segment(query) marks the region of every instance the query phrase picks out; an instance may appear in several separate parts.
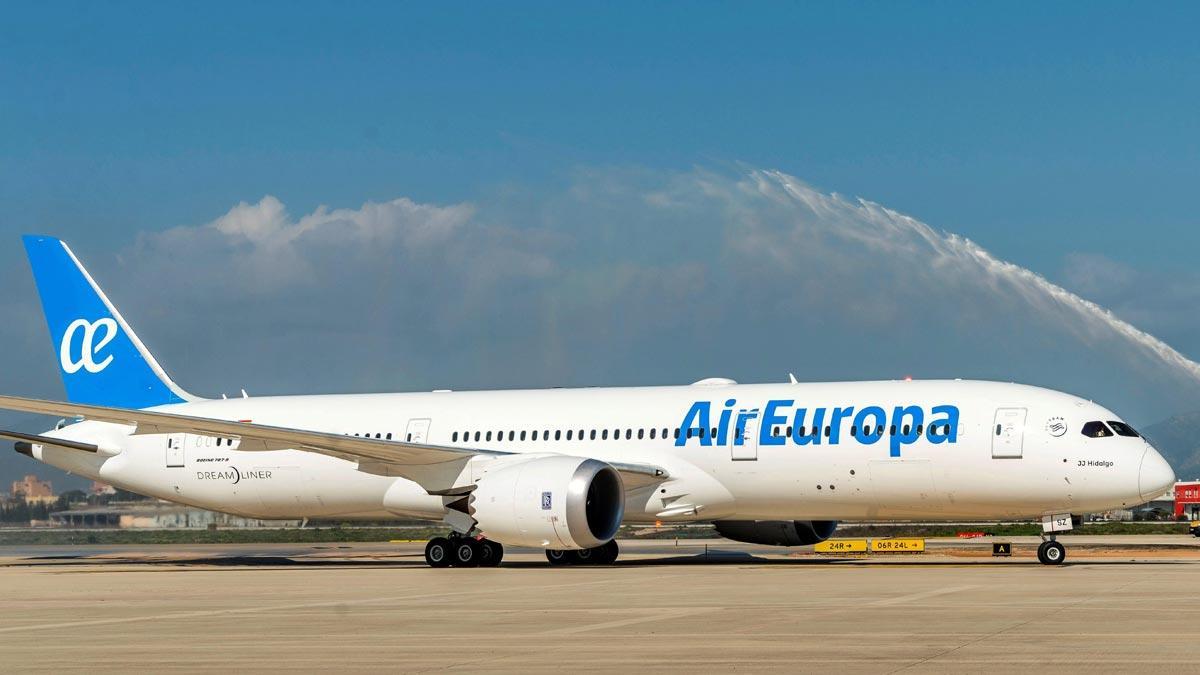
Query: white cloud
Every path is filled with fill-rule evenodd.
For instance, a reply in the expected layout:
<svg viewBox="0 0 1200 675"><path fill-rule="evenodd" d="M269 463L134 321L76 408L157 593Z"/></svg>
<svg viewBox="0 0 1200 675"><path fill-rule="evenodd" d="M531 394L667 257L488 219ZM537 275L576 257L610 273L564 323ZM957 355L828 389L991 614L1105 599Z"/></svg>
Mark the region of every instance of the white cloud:
<svg viewBox="0 0 1200 675"><path fill-rule="evenodd" d="M1030 271L995 258L979 246L874 203L827 194L783 173L756 170L659 172L637 169L582 169L566 189L535 193L507 191L471 204L430 205L403 198L354 208L325 208L294 219L273 196L238 205L209 224L145 234L121 256L128 285L191 368L231 389L250 380L271 390L402 389L427 386L491 386L689 381L709 374L775 380L791 369L815 379L917 376L991 377L1027 381L1124 400L1199 399L1192 364L1166 345ZM1088 261L1080 259L1073 280L1082 287L1102 281L1082 275Z"/></svg>

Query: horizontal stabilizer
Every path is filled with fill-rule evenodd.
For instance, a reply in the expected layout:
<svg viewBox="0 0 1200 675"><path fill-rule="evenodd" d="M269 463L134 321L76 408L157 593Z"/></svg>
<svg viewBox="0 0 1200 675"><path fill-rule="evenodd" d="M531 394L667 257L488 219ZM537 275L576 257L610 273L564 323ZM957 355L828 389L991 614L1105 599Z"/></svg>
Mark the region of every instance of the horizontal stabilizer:
<svg viewBox="0 0 1200 675"><path fill-rule="evenodd" d="M41 445L48 445L87 452L95 453L99 450L96 445L34 434L30 434L0 429L0 438L18 441L18 451L22 451L22 444Z"/></svg>

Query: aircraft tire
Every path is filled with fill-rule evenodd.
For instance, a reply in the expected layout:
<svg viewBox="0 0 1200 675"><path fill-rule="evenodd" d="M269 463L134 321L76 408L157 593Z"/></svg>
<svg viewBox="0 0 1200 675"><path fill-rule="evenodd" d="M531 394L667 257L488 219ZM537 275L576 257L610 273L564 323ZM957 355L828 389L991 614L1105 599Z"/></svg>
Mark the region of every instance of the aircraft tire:
<svg viewBox="0 0 1200 675"><path fill-rule="evenodd" d="M500 565L504 552L503 546L498 542L485 539L479 542L480 546L480 560L479 565L482 567L496 567Z"/></svg>
<svg viewBox="0 0 1200 675"><path fill-rule="evenodd" d="M442 568L450 566L451 562L451 544L449 540L443 537L435 537L428 542L425 551L425 558L428 565L434 568Z"/></svg>
<svg viewBox="0 0 1200 675"><path fill-rule="evenodd" d="M1041 544L1038 549L1038 558L1041 563L1048 565L1059 565L1065 560L1066 554L1065 547L1060 543L1056 541L1046 541Z"/></svg>
<svg viewBox="0 0 1200 675"><path fill-rule="evenodd" d="M472 538L462 537L452 542L452 551L451 556L452 564L457 567L477 567L480 563L482 547L479 542Z"/></svg>
<svg viewBox="0 0 1200 675"><path fill-rule="evenodd" d="M549 563L553 566L565 566L574 564L577 558L573 555L574 551L564 550L546 549L546 556Z"/></svg>
<svg viewBox="0 0 1200 675"><path fill-rule="evenodd" d="M619 547L617 543L614 539L597 548L599 555L598 563L608 565L614 564L619 555Z"/></svg>

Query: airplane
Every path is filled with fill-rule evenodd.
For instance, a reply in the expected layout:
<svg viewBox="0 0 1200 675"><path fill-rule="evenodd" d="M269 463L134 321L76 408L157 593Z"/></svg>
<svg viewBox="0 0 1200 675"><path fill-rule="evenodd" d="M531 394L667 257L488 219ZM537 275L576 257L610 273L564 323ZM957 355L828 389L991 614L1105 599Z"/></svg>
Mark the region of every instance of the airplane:
<svg viewBox="0 0 1200 675"><path fill-rule="evenodd" d="M990 381L918 380L743 384L720 377L677 386L246 397L204 399L184 391L167 374L66 244L55 237L27 235L23 237L67 395L63 402L0 395L0 408L65 418L41 434L0 431L20 452L37 460L129 491L200 508L260 519L427 519L443 522L450 532L429 540L424 557L432 568L500 565L505 545L541 548L552 565L613 563L619 552L615 537L622 523L713 523L720 535L741 542L798 547L831 538L839 521L1029 519L1042 521L1041 563L1062 564L1067 552L1056 536L1073 528L1082 513L1133 507L1162 493L1176 480L1170 465L1137 431L1108 409L1077 396L1040 387Z"/></svg>

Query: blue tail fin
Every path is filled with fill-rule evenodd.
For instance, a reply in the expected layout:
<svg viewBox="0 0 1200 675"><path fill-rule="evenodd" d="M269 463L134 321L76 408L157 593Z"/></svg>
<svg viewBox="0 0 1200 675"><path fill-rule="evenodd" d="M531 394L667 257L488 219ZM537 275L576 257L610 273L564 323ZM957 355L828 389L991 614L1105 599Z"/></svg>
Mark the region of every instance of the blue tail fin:
<svg viewBox="0 0 1200 675"><path fill-rule="evenodd" d="M64 242L49 236L25 235L23 240L39 292L69 402L138 409L165 404L196 400L172 382Z"/></svg>

